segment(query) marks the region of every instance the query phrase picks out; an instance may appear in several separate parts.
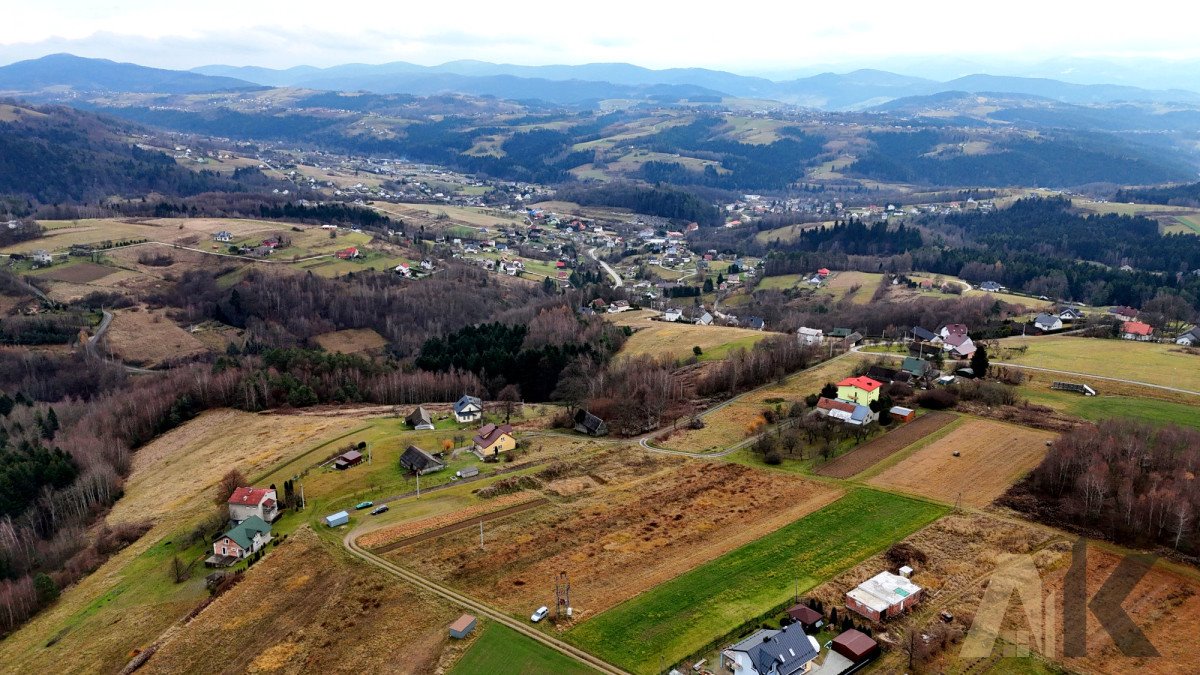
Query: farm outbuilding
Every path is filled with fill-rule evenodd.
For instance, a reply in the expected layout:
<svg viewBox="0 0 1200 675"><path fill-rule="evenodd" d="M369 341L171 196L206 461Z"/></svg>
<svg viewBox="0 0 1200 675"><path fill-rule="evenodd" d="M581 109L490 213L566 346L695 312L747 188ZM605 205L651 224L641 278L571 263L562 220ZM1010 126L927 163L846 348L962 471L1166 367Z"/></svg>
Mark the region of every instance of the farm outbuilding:
<svg viewBox="0 0 1200 675"><path fill-rule="evenodd" d="M349 520L349 514L345 511L341 511L325 517L324 520L328 527L336 527L347 524Z"/></svg>
<svg viewBox="0 0 1200 675"><path fill-rule="evenodd" d="M463 614L449 626L449 633L451 637L458 639L463 639L472 632L476 625L477 621L475 616L468 614Z"/></svg>
<svg viewBox="0 0 1200 675"><path fill-rule="evenodd" d="M832 640L831 649L854 663L859 664L876 656L879 652L878 644L870 637L855 629L851 629L842 633Z"/></svg>
<svg viewBox="0 0 1200 675"><path fill-rule="evenodd" d="M423 475L444 469L445 465L442 461L414 445L409 445L400 458L400 465L407 471L417 475Z"/></svg>
<svg viewBox="0 0 1200 675"><path fill-rule="evenodd" d="M916 414L914 410L900 406L894 406L888 411L893 420L901 422L909 422L916 418Z"/></svg>
<svg viewBox="0 0 1200 675"><path fill-rule="evenodd" d="M797 604L787 610L787 614L794 622L802 627L806 632L813 631L820 628L824 623L824 618L822 614L814 609L804 604Z"/></svg>
<svg viewBox="0 0 1200 675"><path fill-rule="evenodd" d="M363 461L363 454L355 450L351 450L338 457L334 464L334 468L338 470L344 470L357 465Z"/></svg>

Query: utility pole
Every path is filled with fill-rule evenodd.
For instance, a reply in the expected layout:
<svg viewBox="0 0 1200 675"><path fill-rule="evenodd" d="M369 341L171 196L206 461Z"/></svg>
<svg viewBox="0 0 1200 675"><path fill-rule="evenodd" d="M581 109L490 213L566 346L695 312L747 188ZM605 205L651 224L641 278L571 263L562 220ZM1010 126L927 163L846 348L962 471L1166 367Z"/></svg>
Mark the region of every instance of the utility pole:
<svg viewBox="0 0 1200 675"><path fill-rule="evenodd" d="M419 500L420 494L420 473L417 473L416 478L416 496Z"/></svg>
<svg viewBox="0 0 1200 675"><path fill-rule="evenodd" d="M305 508L306 504L303 485L301 483L301 509Z"/></svg>
<svg viewBox="0 0 1200 675"><path fill-rule="evenodd" d="M484 528L483 521L482 517L479 523L480 539L480 549L483 550L484 548Z"/></svg>

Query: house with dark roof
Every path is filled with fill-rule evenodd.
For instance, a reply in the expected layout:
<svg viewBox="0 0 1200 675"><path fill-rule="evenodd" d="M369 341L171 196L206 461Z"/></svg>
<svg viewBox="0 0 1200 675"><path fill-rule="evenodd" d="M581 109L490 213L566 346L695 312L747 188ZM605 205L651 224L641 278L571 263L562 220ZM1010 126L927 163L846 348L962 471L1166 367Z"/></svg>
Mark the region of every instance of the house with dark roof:
<svg viewBox="0 0 1200 675"><path fill-rule="evenodd" d="M938 332L939 335L944 341L952 336L966 336L968 332L968 327L964 324L945 324Z"/></svg>
<svg viewBox="0 0 1200 675"><path fill-rule="evenodd" d="M446 465L436 457L414 445L409 445L401 456L399 461L402 468L411 473L418 475L423 475L444 469Z"/></svg>
<svg viewBox="0 0 1200 675"><path fill-rule="evenodd" d="M828 337L836 339L843 339L849 337L853 332L851 328L836 327L827 332Z"/></svg>
<svg viewBox="0 0 1200 675"><path fill-rule="evenodd" d="M997 282L993 281L986 281L979 284L979 289L985 292L999 292L1003 290L1003 286Z"/></svg>
<svg viewBox="0 0 1200 675"><path fill-rule="evenodd" d="M480 429L479 433L473 438L473 445L476 453L482 457L499 455L501 453L513 450L516 446L516 441L512 434L512 428L509 424L497 425L489 423Z"/></svg>
<svg viewBox="0 0 1200 675"><path fill-rule="evenodd" d="M278 516L277 491L272 488L238 487L228 499L227 504L230 520L237 524L253 517L257 517L266 522L273 522Z"/></svg>
<svg viewBox="0 0 1200 675"><path fill-rule="evenodd" d="M1042 331L1049 331L1060 330L1063 326L1063 320L1058 316L1045 313L1039 313L1034 320L1034 327Z"/></svg>
<svg viewBox="0 0 1200 675"><path fill-rule="evenodd" d="M1196 326L1188 331L1181 334L1176 338L1175 343L1182 346L1193 346L1200 345L1200 326Z"/></svg>
<svg viewBox="0 0 1200 675"><path fill-rule="evenodd" d="M606 423L599 417L581 408L574 414L575 430L578 432L593 436L601 436L606 435L608 431Z"/></svg>
<svg viewBox="0 0 1200 675"><path fill-rule="evenodd" d="M258 551L271 540L271 529L270 525L257 516L251 516L217 538L213 543L213 555L206 562L213 565L227 566L247 557Z"/></svg>
<svg viewBox="0 0 1200 675"><path fill-rule="evenodd" d="M812 662L819 655L819 644L815 637L807 636L800 626L792 625L779 630L761 629L721 651L722 664L730 671L739 675L795 675L808 672Z"/></svg>
<svg viewBox="0 0 1200 675"><path fill-rule="evenodd" d="M902 371L908 373L916 378L921 378L929 374L932 369L932 365L927 361L918 357L913 356L909 356L904 358L901 368Z"/></svg>
<svg viewBox="0 0 1200 675"><path fill-rule="evenodd" d="M877 643L869 636L855 629L850 629L840 634L831 641L831 650L847 659L854 664L860 664L878 655L880 651Z"/></svg>
<svg viewBox="0 0 1200 675"><path fill-rule="evenodd" d="M948 337L944 338L943 349L948 352L953 356L959 358L968 358L977 350L972 340L965 334L953 334Z"/></svg>
<svg viewBox="0 0 1200 675"><path fill-rule="evenodd" d="M434 430L435 428L430 415L422 406L417 406L405 419L406 424L411 428L415 430Z"/></svg>
<svg viewBox="0 0 1200 675"><path fill-rule="evenodd" d="M337 458L334 463L334 468L338 470L346 470L363 462L363 454L355 450L351 450L344 453Z"/></svg>
<svg viewBox="0 0 1200 675"><path fill-rule="evenodd" d="M920 342L931 342L939 339L939 336L932 332L919 326L914 326L910 332L914 340Z"/></svg>
<svg viewBox="0 0 1200 675"><path fill-rule="evenodd" d="M752 316L747 319L746 327L752 330L761 331L765 328L765 322L763 318L756 316Z"/></svg>
<svg viewBox="0 0 1200 675"><path fill-rule="evenodd" d="M800 625L802 629L806 632L814 631L824 625L824 618L822 614L807 605L801 603L795 605L787 610L788 617L796 624Z"/></svg>
<svg viewBox="0 0 1200 675"><path fill-rule="evenodd" d="M1058 317L1064 322L1073 322L1084 318L1083 312L1073 307L1065 307L1058 312Z"/></svg>
<svg viewBox="0 0 1200 675"><path fill-rule="evenodd" d="M1117 306L1109 309L1109 313L1119 320L1128 322L1136 319L1139 313L1137 309L1126 306Z"/></svg>
<svg viewBox="0 0 1200 675"><path fill-rule="evenodd" d="M453 406L453 412L456 420L460 423L468 423L480 420L483 414L483 404L480 398L464 394Z"/></svg>
<svg viewBox="0 0 1200 675"><path fill-rule="evenodd" d="M884 383L889 383L895 380L899 371L880 365L871 365L868 369L865 375L869 378Z"/></svg>

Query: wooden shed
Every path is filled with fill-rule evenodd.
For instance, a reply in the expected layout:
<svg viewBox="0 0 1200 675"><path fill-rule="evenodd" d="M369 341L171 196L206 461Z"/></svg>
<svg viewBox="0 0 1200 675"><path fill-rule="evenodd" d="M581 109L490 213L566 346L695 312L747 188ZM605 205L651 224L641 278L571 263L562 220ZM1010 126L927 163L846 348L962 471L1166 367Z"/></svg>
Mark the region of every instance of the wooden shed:
<svg viewBox="0 0 1200 675"><path fill-rule="evenodd" d="M472 632L476 625L477 621L475 616L468 614L463 614L449 626L449 632L450 636L457 639L463 639Z"/></svg>
<svg viewBox="0 0 1200 675"><path fill-rule="evenodd" d="M805 632L814 631L824 625L824 619L823 615L812 608L804 604L797 604L787 610L787 614L793 621L801 626Z"/></svg>
<svg viewBox="0 0 1200 675"><path fill-rule="evenodd" d="M357 465L363 461L363 455L356 450L351 450L338 457L334 464L334 468L338 470L344 470Z"/></svg>

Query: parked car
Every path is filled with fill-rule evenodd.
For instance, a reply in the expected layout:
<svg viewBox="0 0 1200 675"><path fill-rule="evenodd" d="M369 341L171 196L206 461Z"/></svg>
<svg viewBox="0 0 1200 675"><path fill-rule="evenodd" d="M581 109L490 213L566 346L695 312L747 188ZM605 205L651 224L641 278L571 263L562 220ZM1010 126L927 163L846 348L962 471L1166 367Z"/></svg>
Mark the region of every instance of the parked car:
<svg viewBox="0 0 1200 675"><path fill-rule="evenodd" d="M531 617L531 621L535 623L539 622L548 615L548 606L542 606L535 611Z"/></svg>
<svg viewBox="0 0 1200 675"><path fill-rule="evenodd" d="M378 515L387 512L390 508L385 504L377 507L373 509L370 513L370 515Z"/></svg>
<svg viewBox="0 0 1200 675"><path fill-rule="evenodd" d="M372 501L365 501L358 503L355 507L356 510L361 510L372 507L374 505Z"/></svg>

